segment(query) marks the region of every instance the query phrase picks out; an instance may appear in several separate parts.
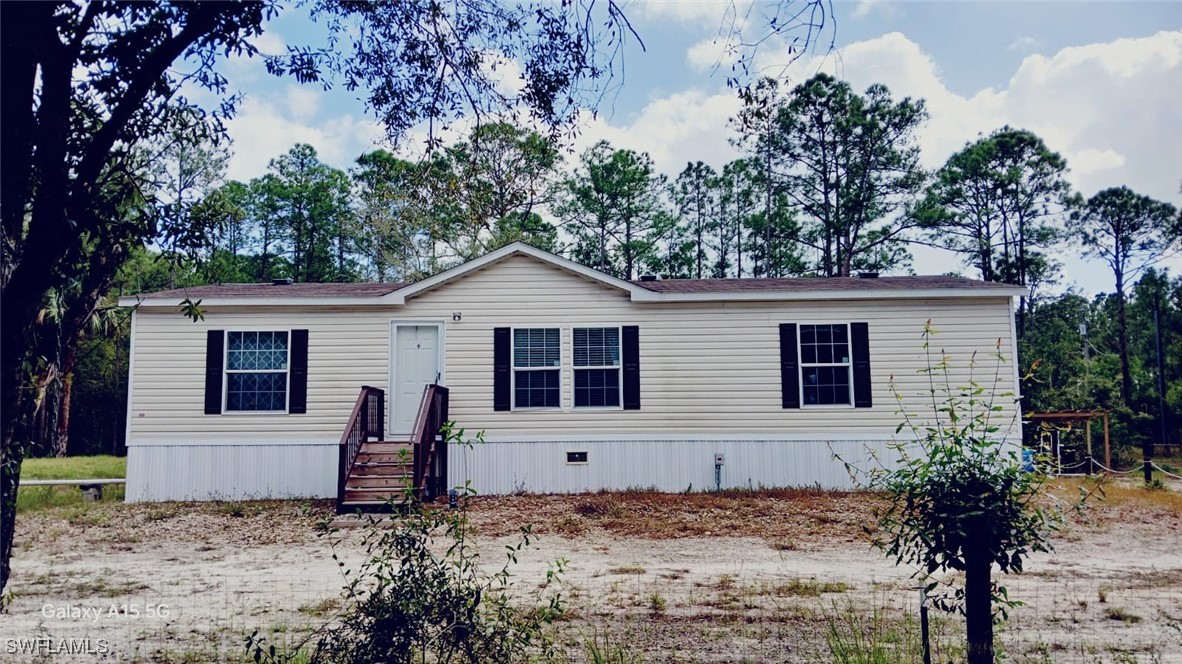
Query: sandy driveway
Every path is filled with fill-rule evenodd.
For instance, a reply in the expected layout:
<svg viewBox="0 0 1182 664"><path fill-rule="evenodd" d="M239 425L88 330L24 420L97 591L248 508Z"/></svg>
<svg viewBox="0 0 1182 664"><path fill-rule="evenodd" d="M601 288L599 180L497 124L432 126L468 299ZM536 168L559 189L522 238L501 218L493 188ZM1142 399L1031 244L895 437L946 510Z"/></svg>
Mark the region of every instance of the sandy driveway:
<svg viewBox="0 0 1182 664"><path fill-rule="evenodd" d="M540 535L515 568L523 597L533 592L551 560L568 559L563 589L572 610L557 632L575 662L585 659L588 641L617 645L647 661L792 662L831 661L825 635L832 624L913 638L914 581L865 543L858 526L868 515L865 496L815 494L729 501L626 494L584 497L511 497L480 500L471 510L488 566L498 565L517 525L532 521ZM37 513L19 522L11 607L0 619L0 661L34 661L13 651L11 639L46 639L55 661L234 661L241 657L243 637L257 628L276 642L293 642L334 613L342 579L328 542L315 531L328 506L290 502L229 505L102 505ZM1055 554L1034 556L1023 576L1005 579L1012 596L1028 604L1013 611L1001 637L1010 661L1097 662L1182 662L1182 519L1172 503L1145 505L1128 501L1099 506L1060 535ZM348 568L361 561L355 533L348 533L339 549ZM935 627L948 644L955 644L963 625L941 617ZM955 658L955 645L941 651Z"/></svg>

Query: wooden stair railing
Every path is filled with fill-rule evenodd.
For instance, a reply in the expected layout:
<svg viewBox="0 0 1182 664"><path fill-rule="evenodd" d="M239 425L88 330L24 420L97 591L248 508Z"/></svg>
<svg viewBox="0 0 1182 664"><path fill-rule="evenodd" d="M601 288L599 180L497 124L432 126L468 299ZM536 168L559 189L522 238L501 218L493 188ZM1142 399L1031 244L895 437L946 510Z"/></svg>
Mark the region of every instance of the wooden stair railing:
<svg viewBox="0 0 1182 664"><path fill-rule="evenodd" d="M346 509L381 510L385 501L402 494L392 483L397 477L406 477L415 500L428 501L445 494L447 490L447 442L442 430L448 418L448 388L432 384L426 386L409 440L385 441L385 396L382 389L366 386L362 388L339 445L337 512L344 513ZM410 446L397 453L393 451L408 442ZM410 473L403 475L401 469L407 466Z"/></svg>
<svg viewBox="0 0 1182 664"><path fill-rule="evenodd" d="M424 394L414 425L411 441L413 452L413 486L418 500L429 501L447 492L447 443L442 430L448 419L449 389L434 383L425 387Z"/></svg>
<svg viewBox="0 0 1182 664"><path fill-rule="evenodd" d="M372 439L380 440L385 432L385 399L383 389L363 385L339 444L337 510L341 512L345 499L345 489L349 476L362 445Z"/></svg>

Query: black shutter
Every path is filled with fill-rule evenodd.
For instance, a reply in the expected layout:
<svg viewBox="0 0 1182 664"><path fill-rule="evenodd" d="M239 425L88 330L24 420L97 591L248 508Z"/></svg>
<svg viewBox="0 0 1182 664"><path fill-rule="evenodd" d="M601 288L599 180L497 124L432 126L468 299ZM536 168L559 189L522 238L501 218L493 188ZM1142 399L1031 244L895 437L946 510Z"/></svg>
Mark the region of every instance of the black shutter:
<svg viewBox="0 0 1182 664"><path fill-rule="evenodd" d="M494 410L499 411L511 410L511 378L510 374L511 368L511 332L510 328L494 328L494 392L493 396Z"/></svg>
<svg viewBox="0 0 1182 664"><path fill-rule="evenodd" d="M868 323L850 323L853 377L854 405L859 408L872 408L872 392L868 328Z"/></svg>
<svg viewBox="0 0 1182 664"><path fill-rule="evenodd" d="M638 326L622 326L621 345L622 358L623 402L623 410L640 410L639 336L638 331Z"/></svg>
<svg viewBox="0 0 1182 664"><path fill-rule="evenodd" d="M797 337L797 324L783 323L779 325L782 396L782 408L789 409L800 409L800 384Z"/></svg>
<svg viewBox="0 0 1182 664"><path fill-rule="evenodd" d="M220 414L222 410L222 394L225 335L223 330L208 330L207 335L206 366L205 379L205 399L204 410L205 414Z"/></svg>
<svg viewBox="0 0 1182 664"><path fill-rule="evenodd" d="M307 388L308 330L304 329L291 330L290 337L290 377L288 403L288 412L294 414L305 414L307 407Z"/></svg>

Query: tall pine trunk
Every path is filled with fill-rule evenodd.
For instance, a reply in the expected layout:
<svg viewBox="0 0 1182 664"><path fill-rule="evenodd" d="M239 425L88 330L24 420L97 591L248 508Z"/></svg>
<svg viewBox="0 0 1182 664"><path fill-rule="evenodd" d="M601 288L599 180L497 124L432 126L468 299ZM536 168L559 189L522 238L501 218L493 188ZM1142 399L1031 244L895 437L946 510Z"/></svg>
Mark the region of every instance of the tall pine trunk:
<svg viewBox="0 0 1182 664"><path fill-rule="evenodd" d="M1118 313L1118 338L1122 377L1121 388L1122 400L1126 406L1131 407L1132 391L1132 384L1129 353L1128 328L1126 306L1126 300L1124 291L1123 274L1119 270L1116 275L1116 293Z"/></svg>

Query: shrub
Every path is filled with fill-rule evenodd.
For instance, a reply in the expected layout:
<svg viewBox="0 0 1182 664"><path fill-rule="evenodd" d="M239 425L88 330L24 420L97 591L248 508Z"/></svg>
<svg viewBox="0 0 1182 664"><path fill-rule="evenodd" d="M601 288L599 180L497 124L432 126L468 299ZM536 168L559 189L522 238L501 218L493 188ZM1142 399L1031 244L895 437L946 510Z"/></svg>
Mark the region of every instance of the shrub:
<svg viewBox="0 0 1182 664"><path fill-rule="evenodd" d="M1004 399L1015 399L1015 394L997 391L1001 369L1007 362L999 350L995 353L991 387L975 381L976 357L971 360L968 385L951 384L951 360L944 352L933 366L929 342L935 332L928 321L923 334L932 409L929 421L907 412L902 395L895 391L903 421L895 433L909 432L912 439L892 445L901 459L894 465L878 467L869 473L868 488L882 493L888 502L880 514L874 542L898 563L918 564L924 576L940 571L954 570L964 572L964 585L936 601L937 608L962 612L966 616L969 663L993 662L993 605L1003 619L1007 608L1016 604L990 576L994 564L1004 573L1021 572L1024 559L1030 552L1050 550L1049 533L1058 521L1036 501L1044 480L1040 473L1023 471L1017 446L1008 445L1000 418Z"/></svg>
<svg viewBox="0 0 1182 664"><path fill-rule="evenodd" d="M337 615L288 653L280 652L255 633L246 640L247 656L253 660L282 663L305 659L310 662L352 663L433 661L469 663L521 661L554 653L547 626L563 613L563 599L555 587L566 560L557 560L535 592L533 606L523 608L514 596L511 569L519 552L531 543L531 528L523 527L518 542L507 547L506 563L495 573L482 572L464 506L473 492L467 486L461 490L460 510L414 502L408 494L404 516L384 522L369 516L362 541L366 561L355 571L346 569L337 551L341 541L333 542L333 557L342 568L346 581Z"/></svg>

